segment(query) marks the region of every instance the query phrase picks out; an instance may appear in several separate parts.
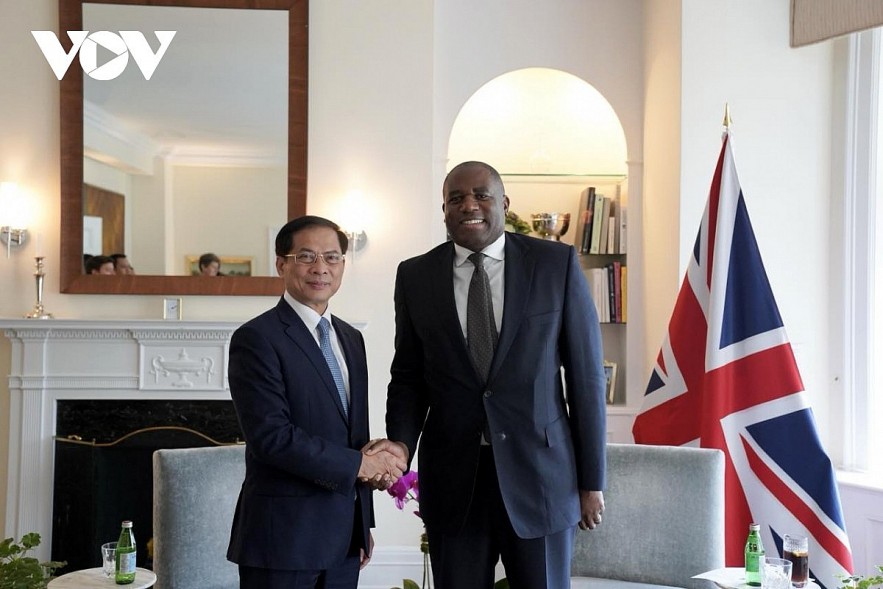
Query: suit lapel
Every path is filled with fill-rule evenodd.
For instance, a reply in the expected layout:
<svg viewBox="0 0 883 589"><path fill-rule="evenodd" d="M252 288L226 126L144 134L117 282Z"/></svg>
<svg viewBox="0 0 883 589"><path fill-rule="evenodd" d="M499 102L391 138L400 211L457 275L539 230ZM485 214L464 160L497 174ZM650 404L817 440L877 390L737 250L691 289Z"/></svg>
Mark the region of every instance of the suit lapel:
<svg viewBox="0 0 883 589"><path fill-rule="evenodd" d="M466 339L462 332L454 295L453 279L454 251L453 242L447 242L446 246L437 250L438 254L432 258L432 266L427 274L430 284L429 289L431 296L435 297L439 314L439 324L443 326L444 333L455 347L459 348L471 364L471 360Z"/></svg>
<svg viewBox="0 0 883 589"><path fill-rule="evenodd" d="M489 383L495 375L513 342L519 326L523 320L525 310L532 286L535 261L527 244L524 239L520 239L513 234L508 234L505 243L505 255L504 278L505 287L502 323L496 348L489 375Z"/></svg>
<svg viewBox="0 0 883 589"><path fill-rule="evenodd" d="M346 419L336 386L327 363L314 337L300 318L283 297L277 306L280 319L286 326L285 333L301 351L315 368L327 391L335 401L342 419Z"/></svg>

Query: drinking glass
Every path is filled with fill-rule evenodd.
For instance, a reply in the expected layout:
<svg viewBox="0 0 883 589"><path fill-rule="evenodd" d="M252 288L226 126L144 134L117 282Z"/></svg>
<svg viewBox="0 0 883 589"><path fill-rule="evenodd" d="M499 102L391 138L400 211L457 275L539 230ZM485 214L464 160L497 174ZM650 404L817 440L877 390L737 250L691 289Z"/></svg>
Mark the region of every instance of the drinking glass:
<svg viewBox="0 0 883 589"><path fill-rule="evenodd" d="M766 557L761 568L761 581L763 589L791 589L792 562L788 560L778 558Z"/></svg>
<svg viewBox="0 0 883 589"><path fill-rule="evenodd" d="M117 542L110 542L102 544L101 548L103 572L106 577L110 577L114 575L115 571L115 555Z"/></svg>
<svg viewBox="0 0 883 589"><path fill-rule="evenodd" d="M786 534L783 541L783 554L784 558L792 562L792 586L796 588L802 588L807 584L809 575L808 562L808 539L804 536L794 536Z"/></svg>

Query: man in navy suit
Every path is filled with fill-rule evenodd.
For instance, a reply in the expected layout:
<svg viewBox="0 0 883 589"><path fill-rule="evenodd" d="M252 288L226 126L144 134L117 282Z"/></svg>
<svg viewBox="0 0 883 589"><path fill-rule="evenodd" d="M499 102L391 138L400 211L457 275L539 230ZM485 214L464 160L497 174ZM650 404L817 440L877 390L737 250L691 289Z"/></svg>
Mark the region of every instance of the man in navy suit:
<svg viewBox="0 0 883 589"><path fill-rule="evenodd" d="M513 589L567 588L575 528L592 529L601 523L606 462L605 379L597 314L574 249L564 244L503 232L509 201L498 172L483 162L466 162L455 167L447 176L443 190L445 224L452 240L399 265L395 288L396 338L388 393L386 423L389 440L371 445L376 449L396 447L404 458L413 456L419 437L420 511L426 525L436 589L492 588L496 562L501 558ZM485 272L475 287L487 303L475 312L472 301L473 275L480 276L479 267ZM489 316L487 337L472 331L483 313Z"/></svg>
<svg viewBox="0 0 883 589"><path fill-rule="evenodd" d="M329 312L329 301L341 285L348 239L335 223L321 217L307 216L288 222L277 234L275 245L277 273L284 279L285 291L277 306L241 326L232 336L229 355L229 387L246 442L246 473L234 517L227 558L238 564L242 589L356 589L360 569L367 563L372 547L370 529L373 525L372 488L385 488L404 472L405 462L387 451L368 455L362 452L368 442L368 376L365 347L361 333Z"/></svg>

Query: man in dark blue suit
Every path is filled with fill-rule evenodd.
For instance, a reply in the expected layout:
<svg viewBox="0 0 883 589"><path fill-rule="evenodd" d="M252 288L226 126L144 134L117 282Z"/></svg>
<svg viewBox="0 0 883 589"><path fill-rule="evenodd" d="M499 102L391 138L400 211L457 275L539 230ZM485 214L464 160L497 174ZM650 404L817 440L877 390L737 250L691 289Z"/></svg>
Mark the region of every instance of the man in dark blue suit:
<svg viewBox="0 0 883 589"><path fill-rule="evenodd" d="M567 588L575 526L590 530L601 523L606 462L605 383L599 321L574 249L564 244L503 232L509 201L498 172L483 162L466 162L455 167L447 176L443 190L445 222L452 240L399 265L395 288L396 338L387 403L387 440L373 445L376 449L396 447L404 458L413 456L419 437L420 511L426 525L436 589L485 589L493 586L495 564L501 558L513 589Z"/></svg>
<svg viewBox="0 0 883 589"><path fill-rule="evenodd" d="M277 306L239 327L231 339L229 357L229 387L246 442L246 473L234 517L227 558L238 564L242 589L356 589L360 569L367 563L373 545L369 530L373 525L372 488L384 488L402 474L406 462L387 452L366 455L362 451L368 442L368 375L364 342L360 332L330 313L328 302L341 285L348 239L335 223L321 217L305 216L287 223L277 234L275 245L277 273L284 278L285 291Z"/></svg>

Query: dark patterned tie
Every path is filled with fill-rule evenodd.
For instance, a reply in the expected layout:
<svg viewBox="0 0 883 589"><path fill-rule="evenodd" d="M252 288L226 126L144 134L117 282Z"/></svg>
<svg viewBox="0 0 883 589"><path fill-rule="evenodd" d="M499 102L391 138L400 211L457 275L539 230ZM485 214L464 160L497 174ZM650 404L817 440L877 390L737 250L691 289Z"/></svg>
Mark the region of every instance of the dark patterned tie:
<svg viewBox="0 0 883 589"><path fill-rule="evenodd" d="M469 285L467 305L467 340L469 351L476 369L485 383L487 380L497 341L497 332L495 324L491 292L488 275L483 267L485 255L481 253L473 253L468 258L475 268Z"/></svg>
<svg viewBox="0 0 883 589"><path fill-rule="evenodd" d="M344 414L348 417L348 402L341 369L332 349L330 341L330 323L325 317L321 317L318 327L320 338L320 347L331 372L334 381L344 410Z"/></svg>

